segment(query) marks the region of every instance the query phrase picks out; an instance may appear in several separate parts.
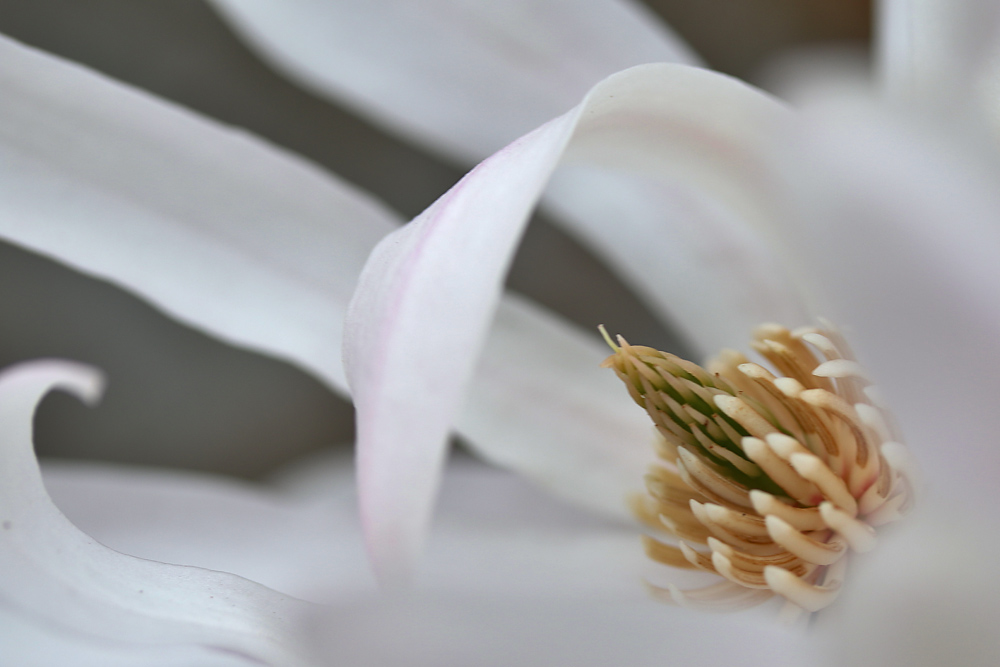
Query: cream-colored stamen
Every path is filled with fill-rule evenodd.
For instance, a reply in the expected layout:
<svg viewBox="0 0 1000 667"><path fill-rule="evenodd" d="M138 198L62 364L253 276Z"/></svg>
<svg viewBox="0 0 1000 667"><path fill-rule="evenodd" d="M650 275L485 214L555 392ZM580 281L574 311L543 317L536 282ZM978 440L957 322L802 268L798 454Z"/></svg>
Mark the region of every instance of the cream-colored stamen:
<svg viewBox="0 0 1000 667"><path fill-rule="evenodd" d="M753 346L779 373L748 360L743 354L728 349L704 368L674 356L603 334L615 353L604 362L624 381L633 400L648 412L663 439L656 449L660 459L646 478L647 496L632 499L635 516L661 537L645 536L646 555L662 565L698 569L719 575L725 581L704 588L682 591L675 586L649 587L658 599L699 609L732 610L757 605L777 595L786 599L786 611L817 611L834 601L842 585L849 551L867 552L876 545L875 527L899 518L912 504L914 472L894 422L863 367L855 360L842 336L825 323L792 331L777 325L764 325L755 331Z"/></svg>

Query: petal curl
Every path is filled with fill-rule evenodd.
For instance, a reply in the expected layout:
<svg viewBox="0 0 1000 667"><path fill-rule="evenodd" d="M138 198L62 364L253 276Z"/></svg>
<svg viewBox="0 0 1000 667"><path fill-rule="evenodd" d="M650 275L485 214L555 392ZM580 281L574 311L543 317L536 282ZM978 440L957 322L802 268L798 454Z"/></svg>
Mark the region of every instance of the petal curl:
<svg viewBox="0 0 1000 667"><path fill-rule="evenodd" d="M43 485L32 444L32 420L36 404L52 388L64 389L91 403L99 397L102 381L97 371L71 362L41 361L12 366L0 373L0 568L5 574L0 585L0 612L26 632L0 635L5 655L37 656L34 641L43 636L46 650L68 651L77 647L84 657L112 655L119 646L134 656L153 654L156 648L166 647L168 656L204 657L213 664L311 664L307 644L297 628L298 619L312 611L312 606L230 574L147 561L110 550L79 531L53 505ZM61 657L71 663L75 652Z"/></svg>
<svg viewBox="0 0 1000 667"><path fill-rule="evenodd" d="M101 543L117 551L141 558L232 573L291 596L315 602L328 602L375 590L362 546L351 468L346 458L338 465L323 465L323 490L301 494L211 475L118 465L55 461L42 462L43 480L54 502L74 525Z"/></svg>
<svg viewBox="0 0 1000 667"><path fill-rule="evenodd" d="M500 3L477 0L433 0L416 3L391 0L213 0L216 7L270 63L309 88L336 101L348 103L386 127L464 162L476 162L534 127L573 106L592 84L619 70L647 62L699 63L697 58L682 41L640 4L618 0L510 0Z"/></svg>
<svg viewBox="0 0 1000 667"><path fill-rule="evenodd" d="M459 406L499 296L502 278L527 217L560 159L614 169L655 181L673 183L705 201L718 201L747 228L765 235L778 208L769 169L766 138L788 119L787 111L773 100L732 79L703 70L672 65L648 65L621 73L596 86L581 106L520 139L481 164L422 215L378 245L363 274L349 312L344 357L358 412L359 466L363 519L378 572L388 578L401 574L417 552L429 514L446 435ZM698 217L662 221L663 225L697 224ZM700 308L711 308L719 300L709 292ZM574 483L569 475L555 480L565 485Z"/></svg>
<svg viewBox="0 0 1000 667"><path fill-rule="evenodd" d="M0 44L0 171L5 179L0 195L0 235L130 289L187 323L197 325L226 340L294 361L335 388L345 388L339 347L346 302L369 250L397 223L396 217L335 178L240 132L223 127L81 68L3 39ZM484 425L498 421L489 407L502 394L509 411L518 394L489 383L510 383L496 372L480 381L485 399L473 399L472 415L463 420L463 431L479 442L528 442L538 420L510 420L502 435ZM533 345L541 337L548 346L579 350L575 336L537 314L526 316L521 308L516 326L509 326L491 344L507 350ZM601 352L592 344L579 361L588 368L600 358ZM612 407L604 419L621 421L621 409ZM547 364L547 373L561 373L559 364ZM508 367L501 351L490 357ZM560 367L574 374L572 363Z"/></svg>
<svg viewBox="0 0 1000 667"><path fill-rule="evenodd" d="M362 519L376 571L384 579L400 579L419 550L443 460L445 439L457 411L502 289L500 281L527 218L573 127L561 118L524 137L480 165L419 217L378 244L362 274L345 323L345 364L357 412L358 464ZM462 224L470 218L478 224Z"/></svg>

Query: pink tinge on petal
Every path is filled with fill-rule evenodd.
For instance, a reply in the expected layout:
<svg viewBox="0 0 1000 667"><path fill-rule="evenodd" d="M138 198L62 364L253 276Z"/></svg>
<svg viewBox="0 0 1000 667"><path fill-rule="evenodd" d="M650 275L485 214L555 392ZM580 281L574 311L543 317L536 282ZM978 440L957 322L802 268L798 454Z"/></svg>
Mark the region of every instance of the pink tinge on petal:
<svg viewBox="0 0 1000 667"><path fill-rule="evenodd" d="M420 217L379 243L361 277L345 328L345 362L358 415L358 464L362 519L377 573L385 580L401 577L415 556L428 521L448 431L458 409L493 312L500 297L503 278L526 221L573 128L575 115L568 115L543 126L482 163Z"/></svg>
<svg viewBox="0 0 1000 667"><path fill-rule="evenodd" d="M768 135L788 120L788 111L770 98L734 80L704 70L670 65L653 65L630 69L597 86L577 109L531 133L483 163L410 225L385 239L372 254L350 308L345 336L345 361L358 412L358 456L361 505L369 548L381 579L405 578L417 554L430 514L447 435L460 407L499 296L504 274L526 220L566 149L568 159L635 174L646 182L671 182L683 192L705 199L715 197L750 237L768 238L768 213L781 208L768 173ZM489 428L481 428L473 444L491 458L554 485L569 496L581 469L598 477L598 461L611 468L609 478L637 467L631 443L619 467L612 452L622 446L612 437L574 453L572 443L538 444L543 456L518 454L508 438L493 438ZM758 276L737 272L736 289L768 295L740 317L756 314L755 322L775 314L766 304L786 304L796 293L779 280L771 281L766 262L757 262ZM624 228L619 239L608 233L605 241L633 248L644 240ZM675 215L659 221L665 227L701 224L700 216ZM594 424L610 423L618 406L607 409L593 401ZM571 437L577 424L561 429L550 423L552 440ZM719 306L722 292L713 284L702 307ZM489 407L476 406L481 423L490 422ZM660 241L655 223L647 242ZM635 429L625 428L620 437L634 439ZM750 243L741 246L748 253L758 252ZM521 418L513 409L509 417L514 423ZM624 189L616 192L641 193L645 190ZM469 400L479 400L474 385ZM720 112L719 100L729 103Z"/></svg>

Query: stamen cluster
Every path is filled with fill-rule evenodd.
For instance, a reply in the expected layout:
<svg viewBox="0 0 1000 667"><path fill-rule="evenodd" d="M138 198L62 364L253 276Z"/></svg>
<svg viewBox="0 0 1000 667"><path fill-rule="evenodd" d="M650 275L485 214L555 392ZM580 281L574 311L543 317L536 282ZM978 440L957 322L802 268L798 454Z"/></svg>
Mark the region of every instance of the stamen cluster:
<svg viewBox="0 0 1000 667"><path fill-rule="evenodd" d="M633 499L634 514L657 535L643 537L647 555L658 563L713 572L726 580L707 587L681 591L675 586L651 587L656 596L678 604L728 610L755 606L778 594L787 600L789 610L817 611L831 603L840 591L849 550L865 552L875 545L875 528L899 518L912 502L912 486L906 471L905 452L892 421L870 381L841 336L825 322L822 326L791 331L776 324L757 328L752 347L778 371L778 375L733 350L723 351L706 369L668 353L629 344L619 336L614 354L604 362L624 381L634 401L648 412L660 434L658 461L646 475L646 493Z"/></svg>

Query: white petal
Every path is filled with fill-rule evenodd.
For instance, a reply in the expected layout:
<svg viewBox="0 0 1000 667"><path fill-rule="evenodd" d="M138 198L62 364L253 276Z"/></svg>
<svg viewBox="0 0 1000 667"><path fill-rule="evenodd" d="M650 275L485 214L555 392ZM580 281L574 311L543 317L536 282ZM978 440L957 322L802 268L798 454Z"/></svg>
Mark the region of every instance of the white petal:
<svg viewBox="0 0 1000 667"><path fill-rule="evenodd" d="M493 3L476 0L453 0L428 4L370 2L236 2L220 0L215 4L277 66L321 93L352 102L388 125L466 160L477 160L575 103L588 87L610 73L638 63L657 61L695 63L684 44L661 29L634 4L609 1L569 2L563 0ZM761 295L787 289L756 290L758 280L773 281L773 264L764 252L748 253L745 238L724 212L692 195L680 196L662 182L623 186L615 174L563 174L549 200L560 211L557 220L615 266L664 319L679 325L708 352L744 339L751 327L765 319L788 322L801 320L802 313L779 304L795 303L793 298L760 304ZM699 295L717 288L701 271L688 270L698 262L710 262L723 270L711 272L717 282L730 282L722 292L731 298L725 307L701 308ZM670 216L696 221L691 226L673 225L674 236L662 233L664 219ZM702 100L704 112L728 112L731 100ZM611 209L617 225L614 232L602 217ZM663 261L663 253L678 249L670 261ZM707 339L690 333L712 332ZM645 262L644 253L660 256Z"/></svg>
<svg viewBox="0 0 1000 667"><path fill-rule="evenodd" d="M62 664L72 662L76 644L84 657L92 660L107 648L123 644L136 656L156 647L190 647L190 651L170 651L168 655L225 655L242 657L244 663L306 664L307 646L295 626L311 606L234 575L143 560L112 551L78 530L54 507L43 486L31 439L33 413L38 400L52 388L63 388L92 403L100 393L101 377L93 370L70 362L44 361L14 366L0 373L0 568L5 574L0 583L0 609L5 618L11 619L26 632L0 635L4 655L26 655L36 659L33 643L41 637L53 640L57 652L65 651ZM219 659L211 664L233 664Z"/></svg>
<svg viewBox="0 0 1000 667"><path fill-rule="evenodd" d="M577 508L561 505L517 476L465 458L450 462L444 478L439 512L413 596L402 598L351 594L340 598L325 614L325 622L311 621L335 664L478 664L507 664L516 659L531 663L556 655L575 664L603 664L627 654L631 664L662 664L663 653L711 662L746 653L775 664L803 664L798 653L804 639L777 626L767 613L711 618L652 602L645 591L641 565L648 565L636 531L601 520ZM117 468L58 466L47 473L48 482L73 504L66 508L101 531L102 536L145 549L169 547L165 540L149 539L153 531L211 549L219 545L205 529L234 534L223 526L188 515L180 522L161 511L166 500L184 512L185 503L198 501L201 512L246 524L244 511L273 516L272 497L185 473L164 474ZM199 647L157 647L159 651L108 639L68 638L56 630L13 615L8 626L25 635L24 655L56 665L66 662L62 650L72 650L75 665L237 665L243 662ZM319 493L342 509L353 507L352 483L339 462L314 461L303 464L305 493ZM125 533L139 528L130 510L110 506L117 500L118 505L139 504L138 513L149 509L149 527L136 539ZM343 483L343 487L311 487L314 473ZM281 555L264 545L255 545L272 558ZM722 630L731 641L713 641Z"/></svg>
<svg viewBox="0 0 1000 667"><path fill-rule="evenodd" d="M506 297L497 313L456 428L475 450L494 463L523 472L560 495L581 505L614 516L627 516L626 497L642 489L642 480L650 462L656 434L642 410L637 409L614 375L598 365L611 352L607 347L523 299Z"/></svg>
<svg viewBox="0 0 1000 667"><path fill-rule="evenodd" d="M352 102L388 125L466 160L477 160L575 103L598 79L631 65L654 61L695 63L687 48L633 4L603 0L580 2L558 0L494 3L477 0L449 0L429 3L345 2L256 0L251 2L219 0L215 4L275 65L322 93ZM644 184L587 169L560 176L548 199L558 211L557 220L619 270L661 317L680 327L708 353L744 340L749 330L764 319L795 323L804 316L784 285L757 285L782 281L766 251L748 252L746 236L725 209L660 179ZM700 111L741 128L774 111L750 108L772 104L727 90L717 99L700 99ZM724 307L701 308L700 294L715 290L718 282L729 283L720 290L728 299ZM661 134L661 142L675 141L688 127ZM691 221L664 230L667 217ZM725 149L739 154L747 147L733 140ZM711 263L717 271L689 270L698 264ZM617 224L606 224L609 213Z"/></svg>
<svg viewBox="0 0 1000 667"><path fill-rule="evenodd" d="M555 219L618 270L661 318L687 334L704 355L713 355L721 348L741 345L753 327L763 321L779 321L794 326L809 320L800 296L766 242L774 241L774 221L783 213L783 193L771 160L773 137L795 121L793 114L774 99L734 79L691 68L646 68L624 71L595 89L588 98L589 108L565 156L566 164L555 176L545 199L560 215Z"/></svg>
<svg viewBox="0 0 1000 667"><path fill-rule="evenodd" d="M11 664L53 667L70 664L80 667L188 667L195 665L202 667L244 667L260 663L254 659L231 653L216 647L205 645L190 645L174 646L137 644L132 641L89 637L21 615L6 608L0 608L0 646L3 650L4 659Z"/></svg>
<svg viewBox="0 0 1000 667"><path fill-rule="evenodd" d="M415 590L436 594L448 593L474 595L486 598L510 597L547 598L611 598L641 602L648 598L643 579L648 563L636 528L598 517L585 510L557 501L516 474L457 456L445 469L439 506L428 542L426 556L419 565Z"/></svg>
<svg viewBox="0 0 1000 667"><path fill-rule="evenodd" d="M1000 6L991 0L884 0L878 4L877 37L878 56L883 84L891 97L909 104L916 102L947 113L961 112L978 102L986 105L989 112L1000 113L1000 103L995 102L1000 86Z"/></svg>
<svg viewBox="0 0 1000 667"><path fill-rule="evenodd" d="M337 466L322 466L324 493L298 497L266 487L209 475L122 466L60 462L43 463L43 477L51 498L73 524L101 543L117 551L141 558L232 573L292 596L317 602L334 600L374 589L361 542L352 471L346 460Z"/></svg>
<svg viewBox="0 0 1000 667"><path fill-rule="evenodd" d="M667 65L651 65L626 71L597 86L579 108L522 138L480 165L415 221L379 244L366 267L349 314L344 355L358 411L359 465L363 516L370 547L382 577L397 574L416 553L429 513L446 436L470 376L499 295L502 278L527 217L572 136L566 159L635 171L645 179L674 179L701 199L715 198L749 228L766 232L776 209L764 138L788 118L784 108L732 79L698 69ZM709 293L704 309L720 302ZM732 105L719 111L720 100Z"/></svg>
<svg viewBox="0 0 1000 667"><path fill-rule="evenodd" d="M808 159L792 165L792 183L803 190L805 207L789 227L789 236L799 243L802 261L828 296L828 315L847 326L861 359L879 382L931 484L937 479L954 493L973 498L981 491L992 492L1000 465L996 443L1000 414L996 409L995 379L1000 373L996 344L1000 337L1000 264L996 260L1000 247L1000 197L995 183L1000 182L1000 170L991 158L945 136L910 127L859 105L831 105L809 109L810 122L795 149Z"/></svg>
<svg viewBox="0 0 1000 667"><path fill-rule="evenodd" d="M586 667L627 664L633 667L657 667L674 662L689 665L764 665L806 667L823 663L807 638L770 620L737 615L710 615L648 601L623 601L611 599L487 598L458 594L403 596L332 611L319 631L329 646L351 664L375 664L390 667L430 667L444 664L501 667L509 665L570 665ZM372 639L362 644L350 640L360 635Z"/></svg>
<svg viewBox="0 0 1000 667"><path fill-rule="evenodd" d="M618 70L648 62L698 63L686 45L640 4L621 0L510 0L500 3L483 0L437 0L418 2L382 0L215 0L214 4L273 65L322 95L350 104L387 127L463 161L476 162L541 123L575 105L590 86Z"/></svg>
<svg viewBox="0 0 1000 667"><path fill-rule="evenodd" d="M950 489L942 488L926 497L920 507L880 541L879 549L853 560L842 597L814 620L817 648L828 656L829 665L874 664L890 667L930 667L947 663L987 667L1000 663L1000 639L996 633L995 620L1000 614L1000 581L995 566L1000 530L993 504L996 499L983 499L982 511L950 498Z"/></svg>
<svg viewBox="0 0 1000 667"><path fill-rule="evenodd" d="M611 265L666 325L682 333L702 357L708 357L727 347L743 347L754 327L767 320L794 325L810 321L797 290L783 270L780 258L740 216L697 188L665 178L638 178L634 173L575 164L559 169L546 195L546 202L560 214L553 219ZM610 322L604 322L613 333L621 333L632 342L642 344ZM706 108L728 108L728 100L705 104ZM753 188L753 171L749 170L741 177Z"/></svg>
<svg viewBox="0 0 1000 667"><path fill-rule="evenodd" d="M336 387L343 386L339 349L344 305L366 253L393 224L393 217L345 186L301 162L254 141L83 70L8 42L2 42L5 95L0 98L0 115L9 120L0 129L0 166L7 179L0 202L0 234L132 289L182 319L229 340L293 360ZM482 426L492 407L473 398L477 415L463 420L463 431L486 445L550 436L566 444L568 434L533 433L539 418L511 420L502 435ZM554 347L555 327L526 321L526 317L497 344L512 347L542 344L532 341L544 334ZM620 509L621 474L616 492L598 492L590 503ZM580 360L569 363L594 373L601 353L592 344ZM510 382L495 373L480 383L489 402L497 401L500 387L488 388L490 382ZM597 421L620 421L624 411L620 405L608 413L601 407ZM591 442L605 434L578 427L589 432ZM69 135L60 130L65 126L76 128ZM612 392L605 389L593 405Z"/></svg>
<svg viewBox="0 0 1000 667"><path fill-rule="evenodd" d="M573 114L545 125L485 161L415 220L382 241L374 251L362 275L345 324L345 364L357 412L358 464L362 519L377 573L385 579L399 578L417 554L429 516L449 426L461 406L462 396L500 295L502 278L521 230L573 127Z"/></svg>
<svg viewBox="0 0 1000 667"><path fill-rule="evenodd" d="M376 241L394 227L395 217L352 188L307 163L233 129L226 128L66 62L0 38L0 236L131 289L178 318L237 344L274 354L308 368L336 387L345 386L338 348L344 311L362 264Z"/></svg>
<svg viewBox="0 0 1000 667"><path fill-rule="evenodd" d="M578 508L560 504L514 474L461 458L450 461L444 474L439 509L414 589L404 596L385 595L330 609L326 623L317 625L331 651L347 664L410 665L473 664L477 665L544 664L609 665L625 661L630 665L662 665L665 657L692 664L767 664L810 665L813 652L804 651L809 639L776 624L773 609L761 609L738 615L706 615L652 601L644 584L646 560L636 530L605 521Z"/></svg>

